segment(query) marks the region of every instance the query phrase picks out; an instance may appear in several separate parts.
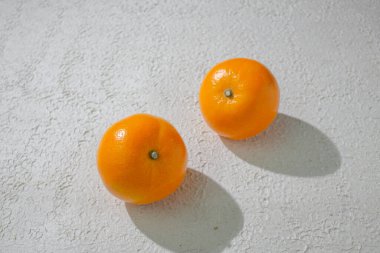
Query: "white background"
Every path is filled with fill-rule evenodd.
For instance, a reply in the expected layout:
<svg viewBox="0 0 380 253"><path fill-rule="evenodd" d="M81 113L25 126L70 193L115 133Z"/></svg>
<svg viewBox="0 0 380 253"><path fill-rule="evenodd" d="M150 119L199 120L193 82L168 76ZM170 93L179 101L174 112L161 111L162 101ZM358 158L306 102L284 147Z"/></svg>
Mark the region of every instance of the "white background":
<svg viewBox="0 0 380 253"><path fill-rule="evenodd" d="M112 1L32 1L0 0L0 252L254 252L380 252L380 2L376 0L318 1L265 1ZM178 129L188 147L190 168L183 186L173 195L160 203L141 207L126 205L109 194L102 185L96 167L97 145L103 133L112 123L132 114L146 112L166 118ZM204 75L216 63L234 57L245 57L259 60L269 68L277 78L281 92L280 113L276 121L266 133L248 141L238 142L221 139L207 127L201 116L197 96Z"/></svg>

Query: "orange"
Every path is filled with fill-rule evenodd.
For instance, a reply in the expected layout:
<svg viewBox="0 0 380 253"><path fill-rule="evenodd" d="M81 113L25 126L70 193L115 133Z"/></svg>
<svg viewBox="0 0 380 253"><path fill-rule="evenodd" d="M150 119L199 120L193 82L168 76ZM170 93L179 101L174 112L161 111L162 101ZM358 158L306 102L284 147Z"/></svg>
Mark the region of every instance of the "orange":
<svg viewBox="0 0 380 253"><path fill-rule="evenodd" d="M200 102L200 106L204 119L211 128L220 135L231 139L238 140L248 138L258 134L264 130L272 123L276 116L279 104L279 89L276 80L269 70L262 64L254 60L242 58L235 58L219 63L208 72L201 86L199 96Z"/></svg>
<svg viewBox="0 0 380 253"><path fill-rule="evenodd" d="M98 169L101 177L105 185L112 194L121 199L127 202L137 204L146 204L161 200L173 192L179 187L185 176L186 171L187 153L185 145L181 137L175 128L169 123L161 118L146 114L137 114L126 118L114 124L106 131L100 143L97 157Z"/></svg>

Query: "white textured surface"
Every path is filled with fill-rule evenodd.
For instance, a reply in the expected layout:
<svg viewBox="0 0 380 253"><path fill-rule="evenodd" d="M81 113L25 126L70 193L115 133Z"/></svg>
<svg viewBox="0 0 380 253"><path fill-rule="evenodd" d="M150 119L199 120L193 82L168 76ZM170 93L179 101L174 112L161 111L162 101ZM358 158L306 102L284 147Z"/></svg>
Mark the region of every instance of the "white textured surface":
<svg viewBox="0 0 380 253"><path fill-rule="evenodd" d="M7 0L0 3L0 252L297 252L380 252L380 2L375 0L311 1L175 1L29 1ZM188 146L190 171L182 188L164 202L142 207L129 206L114 198L104 189L96 170L96 149L102 134L111 123L136 112L146 112L166 118L176 126ZM199 86L206 71L218 62L233 57L245 57L257 59L267 65L278 79L281 91L280 115L270 130L255 139L244 142L234 142L218 138L201 119L197 98Z"/></svg>

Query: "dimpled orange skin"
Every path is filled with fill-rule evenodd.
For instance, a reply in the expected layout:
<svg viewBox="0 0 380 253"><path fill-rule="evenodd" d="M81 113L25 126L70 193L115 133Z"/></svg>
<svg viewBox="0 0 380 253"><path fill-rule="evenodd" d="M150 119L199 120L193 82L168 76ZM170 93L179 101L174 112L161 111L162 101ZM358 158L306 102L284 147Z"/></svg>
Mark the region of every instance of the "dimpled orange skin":
<svg viewBox="0 0 380 253"><path fill-rule="evenodd" d="M240 58L235 58L219 63L208 72L202 84L199 95L201 111L205 120L210 127L221 136L235 140L245 139L256 135L266 129L272 123L276 116L279 104L279 89L275 78L265 66L258 62L250 59ZM229 97L225 95L225 90L230 90L232 95Z"/></svg>
<svg viewBox="0 0 380 253"><path fill-rule="evenodd" d="M175 128L169 123L161 118L146 114L137 114L126 118L116 123L109 128L104 135L100 143L98 151L97 160L99 173L105 185L112 194L121 199L127 202L135 204L148 204L162 199L174 192L181 184L185 176L186 171L187 153L185 145L181 137ZM158 158L155 160L150 157L150 152L154 150L158 153Z"/></svg>

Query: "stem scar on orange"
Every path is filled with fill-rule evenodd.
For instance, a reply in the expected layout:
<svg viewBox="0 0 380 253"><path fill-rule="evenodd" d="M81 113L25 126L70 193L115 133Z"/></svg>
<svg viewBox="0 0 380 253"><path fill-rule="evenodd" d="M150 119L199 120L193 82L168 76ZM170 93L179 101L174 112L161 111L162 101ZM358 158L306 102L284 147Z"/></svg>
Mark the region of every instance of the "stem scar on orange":
<svg viewBox="0 0 380 253"><path fill-rule="evenodd" d="M262 64L254 60L242 58L235 58L220 63L213 67L207 74L201 86L199 95L201 111L206 122L215 132L224 137L236 140L245 139L256 135L266 129L272 123L276 116L279 104L279 89L276 80L269 70Z"/></svg>
<svg viewBox="0 0 380 253"><path fill-rule="evenodd" d="M97 156L98 169L101 177L105 185L112 194L121 199L127 202L137 204L146 204L161 200L176 190L180 185L185 177L186 171L187 153L185 145L181 137L175 128L169 123L161 118L146 114L137 114L126 118L112 125L105 133L100 143Z"/></svg>

